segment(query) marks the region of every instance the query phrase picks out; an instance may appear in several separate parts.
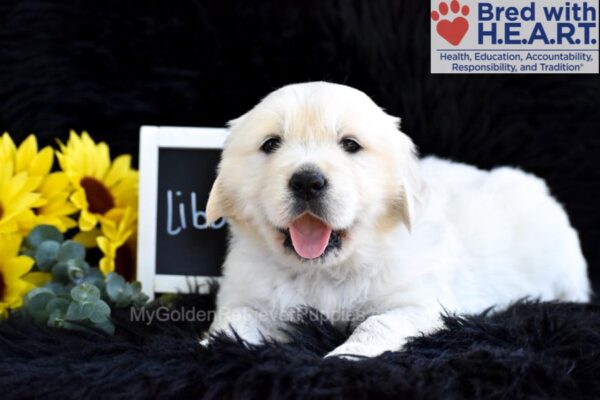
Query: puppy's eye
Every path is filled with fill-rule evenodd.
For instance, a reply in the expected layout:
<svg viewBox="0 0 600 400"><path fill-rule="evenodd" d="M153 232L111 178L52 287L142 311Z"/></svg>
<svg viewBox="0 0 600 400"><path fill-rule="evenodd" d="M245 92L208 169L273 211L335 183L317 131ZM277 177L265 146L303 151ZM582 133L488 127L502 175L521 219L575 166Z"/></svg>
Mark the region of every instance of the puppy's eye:
<svg viewBox="0 0 600 400"><path fill-rule="evenodd" d="M358 142L354 139L350 138L343 138L340 143L342 147L346 152L351 154L356 153L362 149L362 148Z"/></svg>
<svg viewBox="0 0 600 400"><path fill-rule="evenodd" d="M270 154L277 150L280 147L281 143L281 138L279 137L272 137L268 139L261 145L260 150L266 154Z"/></svg>

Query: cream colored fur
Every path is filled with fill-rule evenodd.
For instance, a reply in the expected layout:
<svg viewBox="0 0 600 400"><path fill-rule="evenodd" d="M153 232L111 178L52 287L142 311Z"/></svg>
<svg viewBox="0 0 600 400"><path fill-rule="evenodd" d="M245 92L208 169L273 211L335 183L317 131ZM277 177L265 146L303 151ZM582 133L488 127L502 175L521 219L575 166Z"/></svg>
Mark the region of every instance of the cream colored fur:
<svg viewBox="0 0 600 400"><path fill-rule="evenodd" d="M342 85L318 82L285 86L269 95L248 113L231 122L231 131L225 145L218 175L207 206L208 219L229 218L231 236L218 302L217 315L210 332L234 329L243 339L255 344L265 337L286 340L280 329L300 306L314 306L342 328L350 321L356 328L348 340L328 355L377 355L387 350L398 350L410 336L429 333L440 327L440 312L446 311L462 313L479 312L491 306L501 307L526 296L546 300L587 301L590 293L586 269L577 234L560 204L551 196L544 181L518 169L505 167L484 171L471 166L430 157L418 160L412 141L398 129L398 119L388 115L362 92ZM280 230L288 227L294 217L287 183L294 171L306 164L319 166L330 184L325 201L328 211L326 223L345 233L341 249L314 260L304 260L283 246L284 235ZM282 144L273 154L264 154L259 147L272 134L281 136ZM364 149L350 155L339 146L341 138L354 137Z"/></svg>

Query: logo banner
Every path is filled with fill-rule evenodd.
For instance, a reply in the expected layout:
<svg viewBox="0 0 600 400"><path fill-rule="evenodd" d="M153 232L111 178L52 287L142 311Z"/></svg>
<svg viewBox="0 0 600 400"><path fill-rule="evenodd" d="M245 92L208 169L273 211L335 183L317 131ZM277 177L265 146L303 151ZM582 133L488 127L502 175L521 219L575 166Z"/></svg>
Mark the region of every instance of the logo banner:
<svg viewBox="0 0 600 400"><path fill-rule="evenodd" d="M538 0L534 1L520 0L431 0L431 73L536 73L544 74L555 73L598 73L599 42L598 37L598 0Z"/></svg>

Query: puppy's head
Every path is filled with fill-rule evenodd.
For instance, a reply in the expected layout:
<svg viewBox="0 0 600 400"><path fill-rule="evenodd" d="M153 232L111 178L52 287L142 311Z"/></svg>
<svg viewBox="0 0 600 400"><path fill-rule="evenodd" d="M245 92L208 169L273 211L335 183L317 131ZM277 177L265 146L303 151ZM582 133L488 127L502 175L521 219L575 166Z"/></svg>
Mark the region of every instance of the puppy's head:
<svg viewBox="0 0 600 400"><path fill-rule="evenodd" d="M253 237L259 245L265 245L274 256L289 264L296 265L317 264L327 266L342 262L363 245L380 240L385 233L401 224L409 228L419 184L414 147L409 138L398 130L398 119L388 115L362 92L345 86L321 82L286 86L272 93L246 114L230 123L231 131L224 148L218 174L207 205L208 220L214 220L223 216L229 219L233 228Z"/></svg>

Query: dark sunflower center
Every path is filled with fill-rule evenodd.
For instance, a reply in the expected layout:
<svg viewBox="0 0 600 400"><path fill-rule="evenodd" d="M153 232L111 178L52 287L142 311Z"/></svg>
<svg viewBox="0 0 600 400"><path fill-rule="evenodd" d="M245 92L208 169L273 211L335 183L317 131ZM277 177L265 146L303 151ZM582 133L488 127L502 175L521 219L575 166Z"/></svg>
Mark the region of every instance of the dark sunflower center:
<svg viewBox="0 0 600 400"><path fill-rule="evenodd" d="M0 219L2 218L4 214L4 210L2 206L2 203L0 203Z"/></svg>
<svg viewBox="0 0 600 400"><path fill-rule="evenodd" d="M1 302L4 297L6 286L5 281L4 283L4 278L1 272L0 275L0 300Z"/></svg>
<svg viewBox="0 0 600 400"><path fill-rule="evenodd" d="M85 177L81 179L80 183L84 190L89 207L88 206L90 212L99 214L103 214L113 208L115 204L113 196L102 182L90 177Z"/></svg>
<svg viewBox="0 0 600 400"><path fill-rule="evenodd" d="M133 252L131 248L126 244L118 248L116 252L115 261L115 271L122 276L127 281L132 283L135 279L135 260Z"/></svg>

